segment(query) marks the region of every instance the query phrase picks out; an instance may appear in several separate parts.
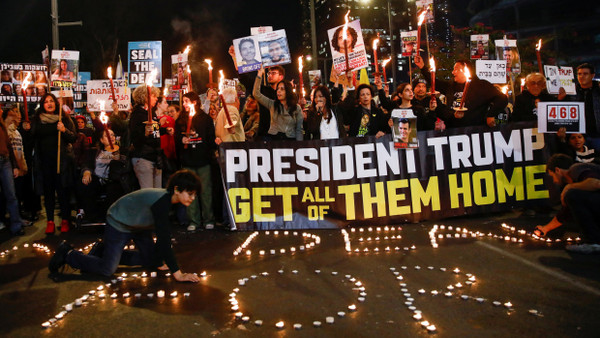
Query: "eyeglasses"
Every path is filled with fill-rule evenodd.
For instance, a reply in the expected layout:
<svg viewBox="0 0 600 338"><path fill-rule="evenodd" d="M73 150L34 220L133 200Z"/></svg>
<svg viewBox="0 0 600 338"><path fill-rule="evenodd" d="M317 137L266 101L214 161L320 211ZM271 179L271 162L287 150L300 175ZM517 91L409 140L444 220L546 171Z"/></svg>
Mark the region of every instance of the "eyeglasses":
<svg viewBox="0 0 600 338"><path fill-rule="evenodd" d="M531 81L527 82L527 85L531 86L532 85L543 86L545 83L545 81L541 80L539 81Z"/></svg>

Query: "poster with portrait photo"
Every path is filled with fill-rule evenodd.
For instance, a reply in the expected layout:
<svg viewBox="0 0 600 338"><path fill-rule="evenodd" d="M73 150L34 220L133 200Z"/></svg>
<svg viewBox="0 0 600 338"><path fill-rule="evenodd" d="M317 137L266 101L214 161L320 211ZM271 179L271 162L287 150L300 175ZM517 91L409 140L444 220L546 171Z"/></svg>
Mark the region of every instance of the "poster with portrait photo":
<svg viewBox="0 0 600 338"><path fill-rule="evenodd" d="M413 31L401 32L400 34L401 38L402 56L407 56L405 57L412 56L412 57L416 56L416 48L417 36L418 32L415 30Z"/></svg>
<svg viewBox="0 0 600 338"><path fill-rule="evenodd" d="M521 62L516 40L510 40L504 39L502 40L495 40L496 52L496 56L497 60L505 60L507 63L507 73L514 75L521 73Z"/></svg>
<svg viewBox="0 0 600 338"><path fill-rule="evenodd" d="M323 83L322 80L321 70L309 70L308 73L309 80L310 86L311 89L316 87L322 84Z"/></svg>
<svg viewBox="0 0 600 338"><path fill-rule="evenodd" d="M41 64L9 63L0 63L0 102L6 103L13 102L23 102L23 98L21 89L23 80L30 74L29 83L26 90L27 102L35 102L39 101L40 96L44 95L48 90L47 75L47 67Z"/></svg>
<svg viewBox="0 0 600 338"><path fill-rule="evenodd" d="M424 22L429 24L434 23L433 6L433 0L417 0L415 1L416 7L416 11L415 13L419 14L424 10L428 10L425 17L426 21Z"/></svg>
<svg viewBox="0 0 600 338"><path fill-rule="evenodd" d="M72 88L77 81L77 76L79 64L79 51L57 50L53 50L51 54L51 66L50 70L51 88Z"/></svg>
<svg viewBox="0 0 600 338"><path fill-rule="evenodd" d="M418 148L417 129L417 118L411 109L394 109L391 114L393 123L392 130L393 139L395 148Z"/></svg>
<svg viewBox="0 0 600 338"><path fill-rule="evenodd" d="M57 90L51 90L51 94L53 94L58 100L62 110L62 114L66 114L71 116L73 119L74 109L75 109L74 104L74 93L72 89L59 89Z"/></svg>
<svg viewBox="0 0 600 338"><path fill-rule="evenodd" d="M236 63L238 67L238 72L239 74L251 72L256 71L261 68L262 63L261 60L261 56L259 52L260 48L259 47L258 36L249 36L241 38L233 40L233 44L235 52L236 59Z"/></svg>
<svg viewBox="0 0 600 338"><path fill-rule="evenodd" d="M188 84L189 75L188 70L188 53L180 53L171 56L171 68L172 76L173 90L180 90L184 88L187 88Z"/></svg>
<svg viewBox="0 0 600 338"><path fill-rule="evenodd" d="M344 25L341 25L328 30L328 36L330 44L333 62L333 66L338 72L342 73L346 72L346 60L345 53L347 48L348 56L348 62L350 70L357 70L369 67L360 23L360 20L355 20L348 23L346 43L344 45L343 32Z"/></svg>
<svg viewBox="0 0 600 338"><path fill-rule="evenodd" d="M291 58L285 30L276 30L278 31L269 32L256 36L258 41L260 55L262 64L266 67L291 63Z"/></svg>
<svg viewBox="0 0 600 338"><path fill-rule="evenodd" d="M489 34L482 34L480 35L471 35L470 42L470 58L478 60L489 60Z"/></svg>

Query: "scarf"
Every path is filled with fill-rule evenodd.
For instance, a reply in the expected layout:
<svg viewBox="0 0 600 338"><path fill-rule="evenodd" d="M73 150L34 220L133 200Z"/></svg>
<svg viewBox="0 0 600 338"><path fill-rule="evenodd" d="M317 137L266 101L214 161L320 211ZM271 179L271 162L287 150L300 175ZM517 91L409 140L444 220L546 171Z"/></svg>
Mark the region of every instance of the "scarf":
<svg viewBox="0 0 600 338"><path fill-rule="evenodd" d="M48 124L57 123L59 119L59 116L54 114L44 113L40 113L39 115L42 123L44 124Z"/></svg>

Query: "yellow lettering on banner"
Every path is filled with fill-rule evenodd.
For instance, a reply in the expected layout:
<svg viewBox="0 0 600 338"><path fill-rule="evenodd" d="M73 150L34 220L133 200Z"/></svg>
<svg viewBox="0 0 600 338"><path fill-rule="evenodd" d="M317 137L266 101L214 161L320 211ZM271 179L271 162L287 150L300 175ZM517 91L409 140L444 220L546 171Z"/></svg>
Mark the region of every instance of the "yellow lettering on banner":
<svg viewBox="0 0 600 338"><path fill-rule="evenodd" d="M397 193L398 188L399 189L408 187L408 179L402 179L400 180L388 181L387 183L389 211L389 216L394 216L406 214L410 214L411 210L410 205L403 206L399 206L398 202L406 199L404 193Z"/></svg>
<svg viewBox="0 0 600 338"><path fill-rule="evenodd" d="M253 217L255 222L272 222L276 220L276 215L273 213L263 213L263 208L269 208L272 204L268 201L263 201L262 198L264 196L272 196L274 193L274 188L253 188L252 191Z"/></svg>
<svg viewBox="0 0 600 338"><path fill-rule="evenodd" d="M250 221L251 214L250 210L251 210L249 202L243 202L240 200L249 200L250 196L249 189L245 188L230 188L228 191L229 199L232 205L232 212L235 219L236 223L242 223Z"/></svg>
<svg viewBox="0 0 600 338"><path fill-rule="evenodd" d="M472 183L473 181L473 189L474 201L476 205L486 205L493 204L495 201L494 176L492 171L486 170L484 171L478 171L473 174ZM483 195L482 182L483 181L487 195Z"/></svg>
<svg viewBox="0 0 600 338"><path fill-rule="evenodd" d="M549 191L545 189L543 190L536 190L536 186L540 185L544 186L544 182L543 178L535 179L535 174L542 173L546 173L546 164L539 165L527 166L525 168L527 199L540 199L549 198Z"/></svg>
<svg viewBox="0 0 600 338"><path fill-rule="evenodd" d="M283 217L284 221L293 221L292 200L292 195L298 195L298 187L279 187L275 189L275 194L282 196L283 213Z"/></svg>
<svg viewBox="0 0 600 338"><path fill-rule="evenodd" d="M363 207L364 211L364 219L373 218L372 204L376 204L378 217L382 217L386 216L386 206L384 185L383 182L375 182L375 194L373 197L371 194L370 183L366 183L362 184Z"/></svg>
<svg viewBox="0 0 600 338"><path fill-rule="evenodd" d="M301 203L310 202L314 202L315 200L310 187L306 187L308 188L305 188L302 199Z"/></svg>
<svg viewBox="0 0 600 338"><path fill-rule="evenodd" d="M498 200L499 203L506 203L506 195L512 196L516 195L516 200L519 201L524 200L525 197L523 181L523 172L522 167L515 167L510 181L509 181L504 172L503 169L496 169L496 180Z"/></svg>
<svg viewBox="0 0 600 338"><path fill-rule="evenodd" d="M421 204L426 206L431 204L432 211L437 211L441 210L440 196L439 187L438 176L433 176L429 178L426 190L424 191L419 178L411 178L410 183L412 204L414 213L421 213Z"/></svg>
<svg viewBox="0 0 600 338"><path fill-rule="evenodd" d="M338 194L342 194L345 196L346 214L346 220L355 220L356 218L354 195L360 191L360 184L354 184L352 185L348 185L338 186Z"/></svg>
<svg viewBox="0 0 600 338"><path fill-rule="evenodd" d="M472 196L470 182L470 173L462 173L461 175L462 187L458 187L457 178L457 174L452 174L448 175L449 186L449 190L451 203L451 208L457 208L460 206L458 198L461 193L463 195L464 205L466 207L472 206Z"/></svg>

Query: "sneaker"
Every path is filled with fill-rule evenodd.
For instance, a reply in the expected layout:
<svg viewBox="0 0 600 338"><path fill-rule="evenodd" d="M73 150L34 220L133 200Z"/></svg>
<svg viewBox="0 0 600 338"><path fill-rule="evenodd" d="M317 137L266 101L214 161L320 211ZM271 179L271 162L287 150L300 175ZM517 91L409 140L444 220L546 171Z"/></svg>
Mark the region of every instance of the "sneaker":
<svg viewBox="0 0 600 338"><path fill-rule="evenodd" d="M187 227L187 231L194 232L192 231L196 231L196 225L192 224L191 224Z"/></svg>
<svg viewBox="0 0 600 338"><path fill-rule="evenodd" d="M576 245L567 245L565 248L567 251L577 253L583 254L600 253L600 244L580 244Z"/></svg>
<svg viewBox="0 0 600 338"><path fill-rule="evenodd" d="M45 232L47 234L53 234L55 230L55 225L54 221L49 221L48 220L47 225Z"/></svg>
<svg viewBox="0 0 600 338"><path fill-rule="evenodd" d="M60 268L66 264L66 257L69 252L74 248L65 241L63 241L58 247L50 260L48 268L52 274L56 274Z"/></svg>
<svg viewBox="0 0 600 338"><path fill-rule="evenodd" d="M214 229L214 224L212 223L208 223L205 225L205 229L207 230L211 230Z"/></svg>
<svg viewBox="0 0 600 338"><path fill-rule="evenodd" d="M62 219L60 227L61 233L65 233L69 231L70 227L70 222L68 220Z"/></svg>

